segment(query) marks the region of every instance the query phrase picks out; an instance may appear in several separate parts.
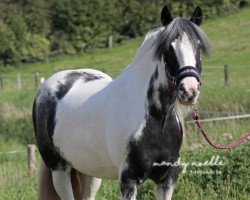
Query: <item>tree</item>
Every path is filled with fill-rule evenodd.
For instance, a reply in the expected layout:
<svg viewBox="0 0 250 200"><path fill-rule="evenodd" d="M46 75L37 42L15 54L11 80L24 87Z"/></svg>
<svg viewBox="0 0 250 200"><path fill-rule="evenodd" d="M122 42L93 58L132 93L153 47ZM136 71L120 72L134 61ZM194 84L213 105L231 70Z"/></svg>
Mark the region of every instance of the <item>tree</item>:
<svg viewBox="0 0 250 200"><path fill-rule="evenodd" d="M0 58L3 62L4 66L6 66L10 61L14 55L15 53L15 49L14 44L15 38L14 34L11 29L8 28L6 24L2 23L4 22L0 20Z"/></svg>

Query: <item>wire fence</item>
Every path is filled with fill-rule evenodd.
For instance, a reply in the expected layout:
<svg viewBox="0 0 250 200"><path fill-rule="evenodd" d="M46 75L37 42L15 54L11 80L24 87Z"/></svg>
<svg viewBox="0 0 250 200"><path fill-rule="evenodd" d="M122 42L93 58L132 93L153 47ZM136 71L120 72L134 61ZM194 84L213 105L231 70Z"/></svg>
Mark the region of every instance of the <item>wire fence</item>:
<svg viewBox="0 0 250 200"><path fill-rule="evenodd" d="M30 90L37 90L45 80L45 76L47 78L51 73L52 72L44 71L43 73L37 72L32 73L28 74L28 73L7 74L0 74L0 90L23 90L21 89ZM203 75L210 76L219 76L223 78L224 76L224 85L227 86L229 81L229 76L232 76L237 75L237 72L233 71L234 72L230 71L228 65L223 66L205 66L206 69L210 69L207 71L203 72ZM221 69L221 73L218 73L218 70L212 70L214 69ZM104 72L106 71L104 70L100 70Z"/></svg>
<svg viewBox="0 0 250 200"><path fill-rule="evenodd" d="M204 119L200 119L199 122L212 122L219 121L230 120L237 119L250 118L250 114L246 114L242 115L238 115L232 116L222 117L210 118ZM194 123L194 121L188 121L185 123L189 124L190 123Z"/></svg>
<svg viewBox="0 0 250 200"><path fill-rule="evenodd" d="M31 89L38 89L45 79L40 73L37 72L33 74L21 74L19 73L15 75L17 76L9 75L0 75L0 90L19 90L26 89L24 90Z"/></svg>

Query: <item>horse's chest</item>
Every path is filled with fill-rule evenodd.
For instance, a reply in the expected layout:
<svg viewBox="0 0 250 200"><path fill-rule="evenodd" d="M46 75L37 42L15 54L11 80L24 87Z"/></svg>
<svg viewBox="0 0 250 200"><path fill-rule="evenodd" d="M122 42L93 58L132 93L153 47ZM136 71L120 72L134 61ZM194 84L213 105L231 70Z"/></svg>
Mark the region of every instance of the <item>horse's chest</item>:
<svg viewBox="0 0 250 200"><path fill-rule="evenodd" d="M164 125L154 119L149 119L146 124L142 131L141 137L137 140L131 139L129 143L129 148L128 161L143 177L146 172L151 170L156 166L160 166L165 163L174 163L178 159L180 147L182 142L182 129L180 123L175 118L171 117L165 121Z"/></svg>

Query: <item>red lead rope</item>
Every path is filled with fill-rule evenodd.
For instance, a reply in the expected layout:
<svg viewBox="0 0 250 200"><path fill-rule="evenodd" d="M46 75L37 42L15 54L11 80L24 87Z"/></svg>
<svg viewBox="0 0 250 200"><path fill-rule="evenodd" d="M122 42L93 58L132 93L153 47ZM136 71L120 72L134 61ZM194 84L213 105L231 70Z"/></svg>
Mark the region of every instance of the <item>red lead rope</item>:
<svg viewBox="0 0 250 200"><path fill-rule="evenodd" d="M249 138L250 140L250 133L248 133L234 143L229 145L219 145L215 144L209 139L207 134L206 134L198 120L199 120L199 114L195 111L192 115L192 117L197 126L207 142L208 142L208 144L214 148L219 149L230 149L235 148L241 144L241 143L245 141Z"/></svg>

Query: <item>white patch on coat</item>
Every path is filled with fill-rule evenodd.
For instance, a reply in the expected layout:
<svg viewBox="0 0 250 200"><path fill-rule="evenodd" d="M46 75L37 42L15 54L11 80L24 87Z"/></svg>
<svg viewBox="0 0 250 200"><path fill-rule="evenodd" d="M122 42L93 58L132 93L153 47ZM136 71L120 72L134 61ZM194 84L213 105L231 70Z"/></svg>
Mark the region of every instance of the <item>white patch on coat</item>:
<svg viewBox="0 0 250 200"><path fill-rule="evenodd" d="M166 198L164 199L168 200L171 200L172 199L172 195L174 190L174 185L172 179L170 179L169 182L169 187L166 193Z"/></svg>
<svg viewBox="0 0 250 200"><path fill-rule="evenodd" d="M161 103L159 97L159 93L156 88L155 90L154 88L155 91L153 95L153 101L156 107L156 108L161 109Z"/></svg>
<svg viewBox="0 0 250 200"><path fill-rule="evenodd" d="M135 133L134 136L133 136L135 140L139 140L143 133L144 132L142 132L146 124L146 120L144 120L139 127Z"/></svg>
<svg viewBox="0 0 250 200"><path fill-rule="evenodd" d="M160 84L166 87L168 86L168 84L165 68L165 62L162 56L161 62L158 63L158 71L159 75L158 78L159 82L158 85L160 85Z"/></svg>
<svg viewBox="0 0 250 200"><path fill-rule="evenodd" d="M184 33L182 36L181 40L175 40L175 41L171 43L174 49L180 68L182 68L186 66L191 66L195 67L196 65L196 58L194 48L187 35ZM194 91L197 92L197 96L192 103L195 104L197 100L199 92L198 90L199 88L199 84L196 78L192 77L187 77L183 79L180 84L182 84L183 82L185 90L190 94L191 96ZM188 100L186 99L180 99L185 103L187 103ZM181 95L181 93L178 94Z"/></svg>
<svg viewBox="0 0 250 200"><path fill-rule="evenodd" d="M167 87L167 82L165 69L165 65L163 65L164 61L162 58L162 61L158 63L157 64L158 76L156 80L154 82L154 89L153 98L152 98L155 105L158 109L161 109L161 105L162 107L159 97L159 92L158 90L159 86L163 86Z"/></svg>
<svg viewBox="0 0 250 200"><path fill-rule="evenodd" d="M179 64L180 68L182 68L186 66L196 66L196 60L194 52L194 48L187 35L184 33L182 36L181 40L176 40L171 43L173 47Z"/></svg>

